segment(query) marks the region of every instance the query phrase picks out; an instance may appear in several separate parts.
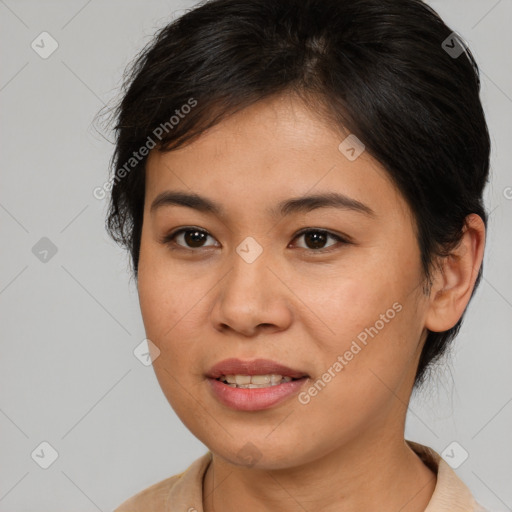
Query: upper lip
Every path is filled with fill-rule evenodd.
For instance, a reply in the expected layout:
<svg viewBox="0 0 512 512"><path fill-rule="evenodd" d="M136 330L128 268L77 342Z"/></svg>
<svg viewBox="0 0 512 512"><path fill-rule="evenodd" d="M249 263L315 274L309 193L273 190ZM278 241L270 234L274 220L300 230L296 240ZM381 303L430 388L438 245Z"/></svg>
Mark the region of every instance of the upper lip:
<svg viewBox="0 0 512 512"><path fill-rule="evenodd" d="M305 372L290 368L274 361L265 359L258 359L245 361L235 358L230 358L219 362L212 367L207 373L207 377L217 379L226 375L262 375L273 374L295 378L300 378L308 376Z"/></svg>

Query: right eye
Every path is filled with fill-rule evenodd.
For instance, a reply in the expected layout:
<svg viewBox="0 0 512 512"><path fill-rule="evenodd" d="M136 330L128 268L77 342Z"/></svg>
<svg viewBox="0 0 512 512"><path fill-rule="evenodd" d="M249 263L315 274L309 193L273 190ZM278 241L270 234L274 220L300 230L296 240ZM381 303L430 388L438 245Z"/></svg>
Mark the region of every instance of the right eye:
<svg viewBox="0 0 512 512"><path fill-rule="evenodd" d="M206 231L202 229L193 227L185 227L174 231L169 234L164 236L161 243L171 246L173 249L177 246L186 249L192 250L204 247L210 247L204 244L209 237L213 240L215 239Z"/></svg>

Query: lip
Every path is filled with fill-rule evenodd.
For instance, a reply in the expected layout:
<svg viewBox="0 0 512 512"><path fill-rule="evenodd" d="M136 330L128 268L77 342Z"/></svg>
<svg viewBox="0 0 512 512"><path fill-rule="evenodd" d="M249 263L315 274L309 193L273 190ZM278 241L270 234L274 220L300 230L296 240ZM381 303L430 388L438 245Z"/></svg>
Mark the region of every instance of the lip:
<svg viewBox="0 0 512 512"><path fill-rule="evenodd" d="M251 361L244 361L232 358L221 361L212 367L207 375L208 381L215 398L227 407L240 411L256 411L271 408L297 394L309 377L306 373L299 370L293 369L271 360L259 359ZM290 377L296 380L264 388L238 388L232 387L217 379L223 375L238 375L257 375L276 374Z"/></svg>
<svg viewBox="0 0 512 512"><path fill-rule="evenodd" d="M223 375L247 375L251 376L256 375L276 374L297 379L308 376L305 372L295 369L290 368L274 361L265 359L257 359L250 361L245 361L235 358L231 358L222 361L214 365L207 374L207 378L217 379Z"/></svg>

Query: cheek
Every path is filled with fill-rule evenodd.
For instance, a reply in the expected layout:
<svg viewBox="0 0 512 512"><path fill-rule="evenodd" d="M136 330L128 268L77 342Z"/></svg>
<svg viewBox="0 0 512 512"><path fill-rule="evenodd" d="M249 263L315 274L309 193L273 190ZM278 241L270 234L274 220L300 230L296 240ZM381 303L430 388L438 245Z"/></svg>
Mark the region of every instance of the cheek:
<svg viewBox="0 0 512 512"><path fill-rule="evenodd" d="M339 320L336 340L330 339L323 346L323 353L318 349L318 355L323 364L317 365L321 369L301 395L298 407L302 426L305 430L320 432L317 441L327 452L330 444L321 440L349 439L365 428L382 421L385 417L400 418L404 405L408 403L409 386L415 374L416 350L418 335L418 319L415 305L409 303L403 304L396 302L388 305L384 300L385 307L381 308L374 304L362 313L353 310L352 315L364 327L355 329L353 325L344 325L343 320ZM380 319L380 314L384 315L385 320Z"/></svg>
<svg viewBox="0 0 512 512"><path fill-rule="evenodd" d="M357 329L352 325L345 330L346 335L340 337L341 342L329 348L332 350L327 367L332 369L335 362L342 363L333 369L340 369L330 390L330 397L326 393L324 405L318 403L319 411L326 407L328 402L344 404L355 417L370 417L389 407L400 407L400 403L408 403L409 386L415 376L421 333L421 310L413 299L393 301L395 296L391 295L359 316Z"/></svg>
<svg viewBox="0 0 512 512"><path fill-rule="evenodd" d="M139 298L142 316L147 337L158 346L163 356L166 352L173 356L167 359L174 361L190 349L193 345L194 332L197 333L198 325L198 311L201 306L201 300L205 296L198 282L191 286L189 279L170 277L176 275L171 273L165 276L159 277L158 272L139 272Z"/></svg>
<svg viewBox="0 0 512 512"><path fill-rule="evenodd" d="M309 325L310 329L317 328L317 334L311 333L313 340L318 337L318 332L326 332L322 342L328 344L335 348L343 348L344 344L377 322L381 325L380 315L385 315L385 320L395 317L397 305L393 310L393 304L402 301L407 283L407 276L403 276L403 281L396 279L391 279L382 272L378 277L372 273L373 266L369 265L365 268L351 268L340 272L336 271L312 278L302 278L299 282L295 281L294 292L311 311L306 316L310 318Z"/></svg>
<svg viewBox="0 0 512 512"><path fill-rule="evenodd" d="M185 397L182 384L191 392L194 386L203 380L204 361L207 338L212 337L207 329L208 311L209 305L208 300L218 280L218 273L203 270L201 276L194 269L194 265L186 267L177 264L159 247L154 244L142 242L138 275L138 289L140 306L146 335L160 350L160 356L152 363L161 387L173 408L180 408L181 397ZM209 357L215 357L214 350L210 346Z"/></svg>
<svg viewBox="0 0 512 512"><path fill-rule="evenodd" d="M199 306L201 296L200 287L187 276L170 268L168 262L159 260L156 251L152 253L148 250L141 251L138 276L138 289L140 306L146 335L159 349L159 355L153 362L153 369L161 388L169 403L189 429L193 429L192 418L201 412L190 408L190 396L197 394L193 387L197 381L190 377L198 372L194 364L199 360L194 354L198 347L194 339L194 332L197 340L198 326L194 306Z"/></svg>
<svg viewBox="0 0 512 512"><path fill-rule="evenodd" d="M148 337L153 336L156 344L160 344L181 321L186 320L187 312L199 301L201 294L200 283L194 280L194 276L184 271L182 267L178 267L160 246L148 239L149 235L142 235L138 274L138 293L142 316Z"/></svg>
<svg viewBox="0 0 512 512"><path fill-rule="evenodd" d="M146 336L160 349L160 355L153 364L157 376L165 377L161 370L168 370L170 374L174 375L176 358L173 354L180 354L180 351L173 350L168 340L180 340L180 335L176 335L189 307L187 302L190 298L189 293L183 293L183 277L169 268L169 261L165 262L161 256L159 249L150 243L145 243L143 236L141 247L138 274L138 290L139 300Z"/></svg>
<svg viewBox="0 0 512 512"><path fill-rule="evenodd" d="M313 288L312 282L301 281L302 290L298 289L296 293L308 298L304 301L317 316L309 314L310 321L307 325L310 340L314 343L321 371L335 374L337 378L330 378L329 374L323 373L324 379L334 382L328 385L336 401L351 402L354 396L371 400L371 395L378 396L378 388L385 392L385 385L379 379L395 388L404 376L414 372L419 339L422 331L422 312L419 264L407 265L390 257L362 264L342 276L332 274L326 281L318 282Z"/></svg>

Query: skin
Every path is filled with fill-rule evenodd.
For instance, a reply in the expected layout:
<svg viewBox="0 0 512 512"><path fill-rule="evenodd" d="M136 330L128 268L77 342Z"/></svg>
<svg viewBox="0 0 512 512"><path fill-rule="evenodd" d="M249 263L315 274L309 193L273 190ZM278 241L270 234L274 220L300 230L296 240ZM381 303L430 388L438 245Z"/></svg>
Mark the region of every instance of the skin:
<svg viewBox="0 0 512 512"><path fill-rule="evenodd" d="M146 335L161 350L153 365L164 395L188 429L212 451L213 459L204 479L204 511L351 511L370 510L411 512L424 511L434 490L436 478L404 441L405 417L426 329L440 332L454 326L467 306L483 256L485 229L479 216L469 215L461 244L443 263L443 272L436 272L430 296L424 294L419 250L411 211L381 165L366 152L351 162L337 148L346 135L329 125L290 94L261 101L222 121L190 144L169 153L152 150L147 161L145 203L138 278L139 297ZM243 359L267 358L303 371L311 377L305 389L325 373L363 330L374 324L396 302L403 307L308 404L301 404L296 396L264 411L235 411L221 404L211 391L205 375L216 362L232 357ZM321 192L339 192L370 206L375 216L348 209L322 208L275 218L265 211L283 200ZM192 192L220 203L226 212L222 216L172 204L150 211L151 202L164 190ZM321 228L350 238L351 243L340 243L329 236L319 250L304 236L295 236L301 228ZM165 244L161 240L175 229L189 226L209 232L202 245L190 247L183 235ZM264 250L254 262L248 264L235 250L247 236L253 237Z"/></svg>

